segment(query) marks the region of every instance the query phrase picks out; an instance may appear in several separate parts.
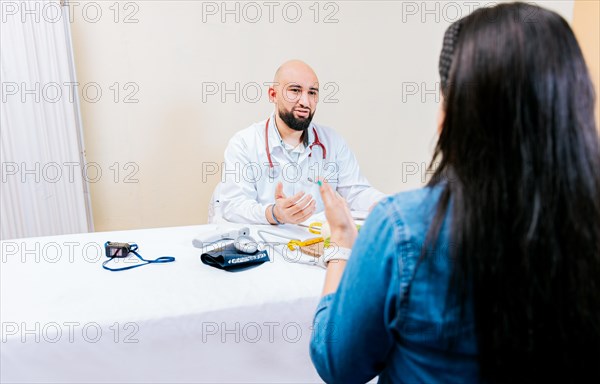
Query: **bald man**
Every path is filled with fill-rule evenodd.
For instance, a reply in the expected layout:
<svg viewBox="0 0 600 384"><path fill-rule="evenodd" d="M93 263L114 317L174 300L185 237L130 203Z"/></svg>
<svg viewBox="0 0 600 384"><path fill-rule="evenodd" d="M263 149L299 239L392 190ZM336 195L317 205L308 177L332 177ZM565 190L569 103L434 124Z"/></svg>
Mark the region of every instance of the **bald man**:
<svg viewBox="0 0 600 384"><path fill-rule="evenodd" d="M226 221L259 224L295 224L303 222L314 214L323 210L323 204L320 197L317 181L324 178L346 200L352 210L366 211L385 195L372 187L361 173L356 159L341 136L329 128L313 122L313 117L318 103L319 87L318 78L311 67L299 60L291 60L280 66L275 75L273 84L268 91L269 99L275 106L273 113L268 118L237 133L230 141L225 151L225 160L221 184L216 198L220 213Z"/></svg>

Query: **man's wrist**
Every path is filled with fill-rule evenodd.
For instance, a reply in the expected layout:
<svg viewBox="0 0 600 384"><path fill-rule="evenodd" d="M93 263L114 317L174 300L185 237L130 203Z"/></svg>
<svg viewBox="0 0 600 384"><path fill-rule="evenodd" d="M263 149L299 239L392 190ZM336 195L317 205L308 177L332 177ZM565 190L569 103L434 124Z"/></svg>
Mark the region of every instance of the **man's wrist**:
<svg viewBox="0 0 600 384"><path fill-rule="evenodd" d="M265 208L265 212L264 212L267 223L271 225L277 225L277 224L272 214L272 208L273 204L267 204Z"/></svg>
<svg viewBox="0 0 600 384"><path fill-rule="evenodd" d="M275 212L276 204L272 204L271 207L271 215L276 225L281 225L284 223L278 219Z"/></svg>

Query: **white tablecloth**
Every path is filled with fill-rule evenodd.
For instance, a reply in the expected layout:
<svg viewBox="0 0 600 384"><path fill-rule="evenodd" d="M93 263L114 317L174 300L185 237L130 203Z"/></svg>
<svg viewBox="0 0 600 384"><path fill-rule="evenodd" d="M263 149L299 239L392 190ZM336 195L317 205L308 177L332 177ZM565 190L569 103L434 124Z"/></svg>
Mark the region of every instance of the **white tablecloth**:
<svg viewBox="0 0 600 384"><path fill-rule="evenodd" d="M271 261L250 270L232 273L205 266L200 260L201 251L192 246L191 241L197 234L214 230L215 226L182 227L83 234L3 241L0 268L0 320L2 324L2 341L0 345L0 381L5 382L186 382L190 383L215 382L285 382L306 383L321 382L311 363L308 350L312 318L322 290L325 271L314 266L289 262L281 254L270 252ZM105 259L103 245L106 241L136 242L143 258L152 259L165 255L176 256L176 262L150 265L122 272L108 272L100 265ZM251 227L254 236L258 227ZM303 230L306 237L312 236Z"/></svg>

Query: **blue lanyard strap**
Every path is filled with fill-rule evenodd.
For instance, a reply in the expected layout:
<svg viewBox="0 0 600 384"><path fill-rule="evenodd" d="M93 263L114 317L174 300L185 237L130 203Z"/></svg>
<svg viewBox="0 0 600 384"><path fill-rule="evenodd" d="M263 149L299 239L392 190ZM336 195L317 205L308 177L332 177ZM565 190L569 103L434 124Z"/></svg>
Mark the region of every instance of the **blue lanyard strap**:
<svg viewBox="0 0 600 384"><path fill-rule="evenodd" d="M149 260L145 259L138 253L135 251L138 249L138 245L132 242L130 245L129 253L132 253L138 257L143 263L138 264L120 268L111 268L106 265L115 258L123 258L121 257L113 257L107 256L110 258L103 262L102 267L107 270L112 271L122 271L131 269L143 266L154 263L166 263L175 261L175 257L169 256L163 256L153 260Z"/></svg>

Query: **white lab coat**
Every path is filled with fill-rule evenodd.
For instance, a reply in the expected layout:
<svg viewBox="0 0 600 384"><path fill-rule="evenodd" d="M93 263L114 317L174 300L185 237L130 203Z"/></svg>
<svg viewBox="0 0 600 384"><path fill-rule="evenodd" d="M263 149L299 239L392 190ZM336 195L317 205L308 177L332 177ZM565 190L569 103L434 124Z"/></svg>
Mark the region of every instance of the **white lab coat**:
<svg viewBox="0 0 600 384"><path fill-rule="evenodd" d="M386 195L370 186L366 178L361 174L357 160L341 136L328 127L312 123L308 130L310 146L315 140L313 126L316 130L319 140L325 147L326 155L324 160L321 147L315 145L311 151L307 146L296 161L282 146L280 135L276 130L274 113L269 120L268 133L269 137L268 144L274 169L270 167L266 150L265 131L266 119L238 132L231 138L225 151L220 185L214 202L225 220L233 222L268 224L265 214L266 207L274 203L274 193L278 182L282 181L284 193L290 197L301 191L311 195L317 200L316 213L321 212L324 208L317 185L308 179L316 180L320 177L324 179L346 199L352 210L365 211Z"/></svg>

